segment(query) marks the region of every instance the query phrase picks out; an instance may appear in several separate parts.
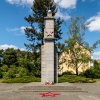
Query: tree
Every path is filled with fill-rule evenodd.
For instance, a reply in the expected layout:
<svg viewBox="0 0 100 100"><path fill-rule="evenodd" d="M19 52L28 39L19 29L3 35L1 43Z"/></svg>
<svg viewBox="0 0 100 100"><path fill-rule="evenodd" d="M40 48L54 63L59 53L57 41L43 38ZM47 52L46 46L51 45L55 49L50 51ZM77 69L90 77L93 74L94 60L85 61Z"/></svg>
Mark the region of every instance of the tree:
<svg viewBox="0 0 100 100"><path fill-rule="evenodd" d="M76 70L76 75L80 74L78 73L78 69L81 65L82 63L86 64L85 63L89 62L90 58L91 49L90 48L88 43L84 41L85 30L88 28L86 27L88 23L87 24L83 24L83 19L85 18L81 17L77 17L75 18L71 18L71 23L69 27L67 28L69 29L67 33L69 37L65 42L65 50L67 53L68 55L69 53L69 58L72 58L68 60L69 66L70 67L74 67ZM87 51L89 52L84 52Z"/></svg>
<svg viewBox="0 0 100 100"><path fill-rule="evenodd" d="M98 69L96 70L100 71L100 63L96 60L94 60L94 69Z"/></svg>
<svg viewBox="0 0 100 100"><path fill-rule="evenodd" d="M15 51L12 47L11 50L9 47L8 50L7 48L3 54L3 64L9 65L8 66L9 69L10 65L16 64L17 62L17 54L16 49Z"/></svg>
<svg viewBox="0 0 100 100"><path fill-rule="evenodd" d="M53 0L34 0L32 8L31 8L33 12L33 14L28 16L29 17L25 17L25 19L30 25L30 27L28 27L25 29L25 33L27 38L30 42L30 44L25 44L26 48L29 50L33 51L35 66L37 66L39 64L41 63L37 61L40 61L40 49L42 44L43 46L43 38L44 30L45 22L44 24L45 18L47 15L47 11L50 9L52 12L52 14L54 17L57 12L57 8ZM56 44L58 40L61 39L62 32L61 29L61 25L63 22L64 21L60 19L60 16L59 18L55 19L57 18L54 19L55 25L54 24L55 28L54 27L55 34L55 36ZM37 29L36 27L37 25Z"/></svg>
<svg viewBox="0 0 100 100"><path fill-rule="evenodd" d="M2 61L3 53L3 49L1 49L0 52L0 68L2 65Z"/></svg>
<svg viewBox="0 0 100 100"><path fill-rule="evenodd" d="M65 44L58 42L57 44L58 52L63 52L64 50Z"/></svg>
<svg viewBox="0 0 100 100"><path fill-rule="evenodd" d="M29 21L30 27L27 27L25 30L27 38L31 43L32 41L32 45L30 44L31 45L26 45L26 47L30 47L32 49L32 47L36 47L34 48L33 49L34 50L38 47L36 46L40 46L40 44L43 44L43 39L44 29L45 23L44 23L46 15L47 17L47 12L50 7L51 12L52 10L52 14L54 17L57 11L57 9L55 3L54 4L53 0L34 0L32 8L31 8L33 12L33 15L29 15L28 17L25 17L25 19L28 23ZM54 28L55 32L55 36L56 40L57 40L61 39L61 35L62 33L60 28L62 27L60 26L63 22L64 21L60 19L60 17L57 19L55 19L55 30ZM36 24L37 24L38 27L36 28L34 27L37 27L33 25Z"/></svg>

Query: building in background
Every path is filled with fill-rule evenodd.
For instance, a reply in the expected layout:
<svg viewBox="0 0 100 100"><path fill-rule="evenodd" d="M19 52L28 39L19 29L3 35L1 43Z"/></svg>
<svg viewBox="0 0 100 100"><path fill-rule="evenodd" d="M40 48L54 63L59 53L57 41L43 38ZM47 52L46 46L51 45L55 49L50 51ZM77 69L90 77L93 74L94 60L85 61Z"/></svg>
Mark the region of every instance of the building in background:
<svg viewBox="0 0 100 100"><path fill-rule="evenodd" d="M70 60L70 59L74 59L70 57L71 51L70 54L65 53L67 52L62 52L60 53L59 54L58 60L59 64L59 68L58 66L59 70L58 68L58 73L61 74L64 72L70 71L74 74L76 74L76 71L75 66L73 66L69 64ZM78 63L79 68L78 69L79 74L80 73L86 70L87 69L91 68L91 61L89 60L88 62L82 63L83 62ZM79 46L81 47L79 48L83 48L81 50L83 51L81 51L84 55L84 52L87 56L91 57L90 51L86 49L86 48L81 45L77 43L76 42L76 47ZM92 63L92 65L93 65L93 64Z"/></svg>

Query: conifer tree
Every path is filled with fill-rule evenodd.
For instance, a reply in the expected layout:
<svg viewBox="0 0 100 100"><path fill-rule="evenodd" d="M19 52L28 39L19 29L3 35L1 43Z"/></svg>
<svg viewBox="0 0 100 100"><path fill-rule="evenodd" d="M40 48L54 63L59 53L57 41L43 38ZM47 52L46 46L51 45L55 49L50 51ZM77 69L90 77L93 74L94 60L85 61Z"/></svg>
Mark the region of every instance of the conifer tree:
<svg viewBox="0 0 100 100"><path fill-rule="evenodd" d="M33 51L34 58L33 56L33 58L35 63L34 63L37 69L38 68L40 71L40 63L41 65L40 60L41 60L40 57L41 51L40 53L41 47L42 44L43 46L43 38L44 30L45 22L44 24L45 18L47 15L47 11L50 10L52 11L52 15L55 16L55 13L56 15L58 9L57 9L56 5L53 0L34 0L33 5L31 9L32 9L32 14L27 17L25 17L25 19L30 25L30 27L28 27L25 29L25 33L27 38L30 42L30 44L25 44L26 48L29 50ZM54 22L55 22L54 26L55 38L56 44L58 44L58 40L61 39L62 32L61 29L61 25L63 22L63 21L60 17L58 18L54 18ZM36 27L37 25L37 29Z"/></svg>
<svg viewBox="0 0 100 100"><path fill-rule="evenodd" d="M25 31L27 38L30 42L30 44L25 44L26 47L29 48L34 52L35 52L40 49L41 44L43 44L43 40L44 28L45 22L44 24L45 19L44 19L47 15L47 11L50 9L52 12L52 14L54 17L57 12L57 8L56 5L53 0L34 0L32 8L31 8L33 12L33 14L28 16L29 17L25 17L25 19L30 25L30 27L27 27L25 30ZM55 37L56 41L60 39L61 39L62 32L61 31L61 26L60 26L63 22L64 21L60 19L60 16L59 18L55 19L57 18L54 19L55 23L55 27L54 32L55 30ZM37 24L37 29L36 27Z"/></svg>

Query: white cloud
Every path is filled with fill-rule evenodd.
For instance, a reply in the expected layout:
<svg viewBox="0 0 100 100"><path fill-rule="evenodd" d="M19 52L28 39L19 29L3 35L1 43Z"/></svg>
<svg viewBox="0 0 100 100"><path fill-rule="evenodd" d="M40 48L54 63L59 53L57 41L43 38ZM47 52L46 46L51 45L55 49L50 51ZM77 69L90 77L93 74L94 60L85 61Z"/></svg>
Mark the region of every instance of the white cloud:
<svg viewBox="0 0 100 100"><path fill-rule="evenodd" d="M0 49L6 50L8 48L20 49L21 51L25 51L25 49L23 48L18 48L17 46L5 44L4 45L0 45Z"/></svg>
<svg viewBox="0 0 100 100"><path fill-rule="evenodd" d="M76 8L77 0L54 0L55 2L58 6L58 8L59 8L57 13L55 17L59 17L65 20L66 20L70 19L70 15L66 12L60 11L66 9L67 12L67 9L71 9Z"/></svg>
<svg viewBox="0 0 100 100"><path fill-rule="evenodd" d="M96 52L94 52L93 55L93 59L100 59L100 51Z"/></svg>
<svg viewBox="0 0 100 100"><path fill-rule="evenodd" d="M32 5L34 0L6 0L8 3L18 5Z"/></svg>
<svg viewBox="0 0 100 100"><path fill-rule="evenodd" d="M32 5L34 0L20 0L23 5L28 4L28 5Z"/></svg>
<svg viewBox="0 0 100 100"><path fill-rule="evenodd" d="M56 4L57 2L58 6L62 7L60 8L66 8L64 9L69 8L71 9L76 8L76 6L77 0L54 0Z"/></svg>
<svg viewBox="0 0 100 100"><path fill-rule="evenodd" d="M58 3L56 4L62 8L71 8L72 9L76 7L77 0L53 0L56 2L54 3ZM7 0L5 1L11 4L20 5L32 5L34 0Z"/></svg>
<svg viewBox="0 0 100 100"><path fill-rule="evenodd" d="M5 44L4 45L0 45L0 49L6 50L4 49L10 48L19 49L15 46L13 45L9 45Z"/></svg>
<svg viewBox="0 0 100 100"><path fill-rule="evenodd" d="M8 3L13 4L19 4L20 0L6 0Z"/></svg>
<svg viewBox="0 0 100 100"><path fill-rule="evenodd" d="M61 13L61 11L59 9L55 17L60 17L62 19L66 20L70 19L70 15L69 17L68 13Z"/></svg>
<svg viewBox="0 0 100 100"><path fill-rule="evenodd" d="M14 32L19 30L19 28L15 28L17 27L13 28L7 28L7 31L10 32Z"/></svg>
<svg viewBox="0 0 100 100"><path fill-rule="evenodd" d="M25 31L23 31L27 28L25 26L21 26L21 28L20 29L22 33L25 33Z"/></svg>
<svg viewBox="0 0 100 100"><path fill-rule="evenodd" d="M73 9L76 8L77 0L54 0L58 7L58 8L63 9L67 9L65 10L69 9ZM6 0L9 4L18 5L23 5L21 6L25 5L29 5L32 6L33 5L33 1L35 0ZM66 20L69 19L70 16L66 13L66 14L62 12L58 11L59 12L55 15L58 17L62 17L61 18ZM8 31L14 31L14 29L10 30L12 29L8 29ZM22 30L21 32L23 33L25 31ZM17 30L16 28L15 30Z"/></svg>
<svg viewBox="0 0 100 100"><path fill-rule="evenodd" d="M24 32L25 34L24 29L27 27L25 26L21 26L20 28L14 27L16 28L7 28L7 31L10 32L15 32L20 31L21 35L20 33L21 36Z"/></svg>
<svg viewBox="0 0 100 100"><path fill-rule="evenodd" d="M61 1L60 0L54 0L56 4L57 3Z"/></svg>
<svg viewBox="0 0 100 100"><path fill-rule="evenodd" d="M98 12L97 15L92 17L87 20L87 22L89 22L91 23L87 26L88 28L91 32L95 31L100 32L100 12Z"/></svg>

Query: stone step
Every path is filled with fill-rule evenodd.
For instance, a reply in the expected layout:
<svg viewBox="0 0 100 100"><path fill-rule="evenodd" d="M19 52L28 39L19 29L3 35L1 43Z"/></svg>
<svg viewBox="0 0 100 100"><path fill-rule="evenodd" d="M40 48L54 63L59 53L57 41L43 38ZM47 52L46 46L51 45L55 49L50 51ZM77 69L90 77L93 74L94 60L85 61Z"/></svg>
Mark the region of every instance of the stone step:
<svg viewBox="0 0 100 100"><path fill-rule="evenodd" d="M25 86L21 88L19 88L19 91L28 92L87 92L85 91L84 91L80 88L78 88L74 86Z"/></svg>

